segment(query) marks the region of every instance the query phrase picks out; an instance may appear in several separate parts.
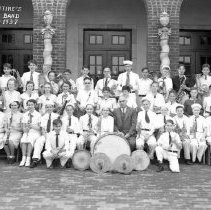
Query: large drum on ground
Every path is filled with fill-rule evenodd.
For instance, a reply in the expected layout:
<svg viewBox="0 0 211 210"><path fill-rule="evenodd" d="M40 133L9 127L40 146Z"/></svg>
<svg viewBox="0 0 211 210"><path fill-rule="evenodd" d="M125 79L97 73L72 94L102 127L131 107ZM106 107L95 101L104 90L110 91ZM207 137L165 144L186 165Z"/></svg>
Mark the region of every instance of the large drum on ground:
<svg viewBox="0 0 211 210"><path fill-rule="evenodd" d="M114 171L125 174L129 174L131 173L133 169L133 165L131 157L125 154L121 154L123 155L118 156L115 160L113 164L113 171Z"/></svg>
<svg viewBox="0 0 211 210"><path fill-rule="evenodd" d="M114 133L109 133L99 137L94 145L93 150L93 155L98 153L102 153L106 154L109 158L111 162L111 164L113 164L116 158L121 155L124 154L131 156L131 150L129 144L125 138L121 135Z"/></svg>
<svg viewBox="0 0 211 210"><path fill-rule="evenodd" d="M132 161L134 169L133 167L133 169L138 171L142 171L146 169L147 169L148 165L149 167L150 161L149 157L145 151L141 150L137 150L133 152L131 156Z"/></svg>
<svg viewBox="0 0 211 210"><path fill-rule="evenodd" d="M91 156L90 152L89 152L85 150L79 150L75 152L73 156L72 161L73 166L75 169L83 171L88 169L90 165L90 160Z"/></svg>

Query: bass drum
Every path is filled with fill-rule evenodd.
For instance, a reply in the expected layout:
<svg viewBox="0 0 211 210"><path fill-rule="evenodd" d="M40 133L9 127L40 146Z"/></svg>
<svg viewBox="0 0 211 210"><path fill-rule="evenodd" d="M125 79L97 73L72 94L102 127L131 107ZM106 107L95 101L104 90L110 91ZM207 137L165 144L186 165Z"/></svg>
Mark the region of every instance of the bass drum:
<svg viewBox="0 0 211 210"><path fill-rule="evenodd" d="M113 164L116 158L121 155L125 154L130 156L131 154L131 150L129 144L126 139L126 138L121 135L114 133L107 133L109 134L105 134L99 137L94 145L93 150L93 155L97 154L98 153L102 153L106 154L109 158L111 162L111 164Z"/></svg>
<svg viewBox="0 0 211 210"><path fill-rule="evenodd" d="M91 156L90 152L89 152L85 150L79 150L75 152L72 158L72 162L73 166L75 169L83 171L88 169L90 165L90 162Z"/></svg>

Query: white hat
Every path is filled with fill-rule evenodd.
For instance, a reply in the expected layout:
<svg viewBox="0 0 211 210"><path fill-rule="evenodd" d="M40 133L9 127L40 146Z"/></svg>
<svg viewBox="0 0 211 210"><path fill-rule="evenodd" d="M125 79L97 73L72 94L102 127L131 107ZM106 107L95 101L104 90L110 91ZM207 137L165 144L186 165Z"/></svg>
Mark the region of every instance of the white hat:
<svg viewBox="0 0 211 210"><path fill-rule="evenodd" d="M129 60L124 60L123 63L124 65L128 65L132 66L133 64L133 62Z"/></svg>
<svg viewBox="0 0 211 210"><path fill-rule="evenodd" d="M45 106L46 105L50 105L54 106L55 103L51 100L46 100Z"/></svg>
<svg viewBox="0 0 211 210"><path fill-rule="evenodd" d="M197 103L193 104L191 106L192 110L193 109L197 108L200 109L203 107L199 104Z"/></svg>

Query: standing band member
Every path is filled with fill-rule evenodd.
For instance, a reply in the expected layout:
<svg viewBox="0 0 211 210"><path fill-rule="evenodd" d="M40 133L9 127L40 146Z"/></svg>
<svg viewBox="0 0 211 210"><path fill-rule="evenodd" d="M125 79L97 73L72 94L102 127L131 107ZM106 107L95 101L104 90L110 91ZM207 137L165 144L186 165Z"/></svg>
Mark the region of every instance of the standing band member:
<svg viewBox="0 0 211 210"><path fill-rule="evenodd" d="M135 150L136 146L136 126L137 114L135 110L134 109L127 106L127 100L124 96L120 96L119 101L119 108L114 109L113 113L114 121L114 131L119 133L123 135L127 140L129 144L132 151Z"/></svg>
<svg viewBox="0 0 211 210"><path fill-rule="evenodd" d="M64 168L66 163L70 157L71 158L73 156L75 149L75 147L70 147L69 141L69 137L67 133L66 132L62 130L62 121L59 119L55 119L53 122L53 131L50 132L48 136L47 134L46 145L46 149L43 153L43 157L45 158L46 162L47 168L51 168L53 167L52 163L54 159L60 159L60 163L62 168Z"/></svg>

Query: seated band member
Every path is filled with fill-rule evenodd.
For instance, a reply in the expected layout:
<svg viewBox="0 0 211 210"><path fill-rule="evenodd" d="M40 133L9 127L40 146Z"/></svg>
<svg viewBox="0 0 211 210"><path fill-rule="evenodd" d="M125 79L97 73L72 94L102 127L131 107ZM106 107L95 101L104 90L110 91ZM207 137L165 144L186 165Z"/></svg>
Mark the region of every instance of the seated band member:
<svg viewBox="0 0 211 210"><path fill-rule="evenodd" d="M117 80L118 84L118 90L121 91L123 86L125 86L125 85L130 87L131 93L136 93L134 92L138 91L139 80L139 76L138 74L133 72L132 69L133 62L128 60L124 60L123 63L125 71L126 72L122 73L119 75Z"/></svg>
<svg viewBox="0 0 211 210"><path fill-rule="evenodd" d="M31 159L31 155L34 144L36 140L37 139L41 136L40 127L41 118L41 114L35 110L36 102L34 99L31 99L27 102L28 110L30 110L23 114L22 125L23 123L23 135L21 139L22 159L19 166L30 166Z"/></svg>
<svg viewBox="0 0 211 210"><path fill-rule="evenodd" d="M89 77L89 73L90 71L88 67L84 66L83 66L81 70L82 76L76 79L76 85L77 91L83 90L85 88L84 79L87 77ZM94 89L94 82L92 78L91 79L91 87L89 88Z"/></svg>
<svg viewBox="0 0 211 210"><path fill-rule="evenodd" d="M57 99L56 95L52 94L51 91L52 93L52 88L50 83L45 83L44 86L44 94L39 97L38 101L39 111L41 115L44 115L45 113L45 105L48 101L52 101L56 104Z"/></svg>
<svg viewBox="0 0 211 210"><path fill-rule="evenodd" d="M176 116L177 112L176 114L176 107L182 104L177 103L176 100L176 92L173 90L172 89L169 93L168 102L166 103L166 107L167 106L169 111L168 114L172 117Z"/></svg>
<svg viewBox="0 0 211 210"><path fill-rule="evenodd" d="M160 87L160 92L164 97L165 100L167 100L169 95L169 92L172 90L173 86L172 79L170 77L170 68L167 66L163 66L161 70L161 74L162 74L160 78L158 79L159 89Z"/></svg>
<svg viewBox="0 0 211 210"><path fill-rule="evenodd" d="M120 96L119 101L119 108L114 109L113 113L114 121L114 131L119 133L123 135L127 140L129 144L132 151L135 150L136 146L136 126L137 114L135 110L134 109L127 106L127 100L124 96Z"/></svg>
<svg viewBox="0 0 211 210"><path fill-rule="evenodd" d="M159 93L158 92L159 87L157 82L153 82L151 86L151 92L148 94L147 94L145 98L149 100L150 102L150 110L158 114L160 113L161 106L162 107L165 103L165 101L163 95Z"/></svg>
<svg viewBox="0 0 211 210"><path fill-rule="evenodd" d="M31 99L33 99L37 101L39 97L38 93L35 91L34 90L34 83L32 81L28 81L26 84L26 91L23 93L22 93L20 97L21 97L21 102L23 109L22 107L23 112L26 112L28 109L27 105L26 105L28 100Z"/></svg>
<svg viewBox="0 0 211 210"><path fill-rule="evenodd" d="M184 103L184 113L186 116L190 116L193 115L192 108L191 106L196 103L201 105L202 107L202 102L199 98L198 100L198 92L197 88L191 88L190 91L190 99L187 99ZM201 109L200 113L201 115L203 114L203 110Z"/></svg>
<svg viewBox="0 0 211 210"><path fill-rule="evenodd" d="M0 112L0 150L4 148L5 142L4 140L6 140L3 138L5 134L5 112L4 114L1 110Z"/></svg>
<svg viewBox="0 0 211 210"><path fill-rule="evenodd" d="M156 140L154 134L155 129L156 127L157 119L157 115L153 112L150 109L150 101L146 99L143 99L142 101L142 105L144 110L139 112L138 114L137 123L136 130L137 128L138 133L136 141L136 148L139 149L146 149L148 153L150 159L153 159L154 157L154 150L156 146Z"/></svg>
<svg viewBox="0 0 211 210"><path fill-rule="evenodd" d="M84 77L84 89L80 89L78 92L76 99L77 100L80 111L84 114L85 112L85 108L87 104L93 104L95 108L96 106L98 101L98 97L96 93L92 88L92 79L90 77L86 77L85 79Z"/></svg>
<svg viewBox="0 0 211 210"><path fill-rule="evenodd" d="M173 118L175 123L175 133L176 131L179 135L182 142L182 143L184 150L184 154L185 162L187 165L191 165L193 163L190 160L190 155L188 151L186 149L186 144L189 145L188 126L189 128L189 118L185 115L184 114L184 107L183 105L179 105L176 109L176 111L177 115ZM180 156L180 154L177 155Z"/></svg>
<svg viewBox="0 0 211 210"><path fill-rule="evenodd" d="M116 103L116 99L114 98L110 98L110 88L108 87L104 87L102 91L103 96L98 99L96 111L96 112L99 116L102 111L103 106L104 107L108 107L111 113L114 109L114 107L115 109L117 105Z"/></svg>
<svg viewBox="0 0 211 210"><path fill-rule="evenodd" d="M211 84L209 87L208 95L205 97L204 98L203 102L204 116L205 117L211 116Z"/></svg>
<svg viewBox="0 0 211 210"><path fill-rule="evenodd" d="M196 82L195 76L187 77L186 78L185 71L186 71L185 66L184 64L179 64L177 69L178 73L178 75L173 77L172 80L173 84L173 88L176 92L178 96L177 97L177 102L183 104L185 103L183 102L189 98L189 96L190 88L194 87L194 86Z"/></svg>
<svg viewBox="0 0 211 210"><path fill-rule="evenodd" d="M136 98L135 94L131 93L130 87L128 86L123 86L122 89L122 93L120 95L125 97L127 100L127 105L128 107L136 109L137 107Z"/></svg>
<svg viewBox="0 0 211 210"><path fill-rule="evenodd" d="M105 67L103 71L104 77L104 78L97 81L95 88L96 94L97 92L98 97L103 97L103 93L102 92L104 87L109 87L111 91L110 94L114 96L119 94L115 94L117 93L117 81L111 78L111 71L109 67Z"/></svg>
<svg viewBox="0 0 211 210"><path fill-rule="evenodd" d="M194 104L190 107L192 107L193 115L189 117L189 126L188 131L189 139L184 146L184 150L186 150L187 154L188 155L192 154L192 160L193 164L196 160L196 156L200 163L205 152L207 147L205 138L207 131L207 127L205 119L203 116L199 115L200 113L201 108L202 108L200 104ZM188 159L190 159L189 156Z"/></svg>
<svg viewBox="0 0 211 210"><path fill-rule="evenodd" d="M46 112L41 118L41 124L40 122L41 132L42 136L37 139L36 140L34 144L34 150L32 158L32 162L30 166L30 168L32 168L37 167L38 163L41 158L41 153L44 147L46 140L47 136L53 129L53 121L59 117L59 115L53 112L54 108L54 103L51 101L47 101L45 105L45 108Z"/></svg>
<svg viewBox="0 0 211 210"><path fill-rule="evenodd" d="M5 115L5 124L6 132L3 139L4 143L4 149L7 155L8 164L9 163L13 163L15 160L15 149L17 149L19 145L21 137L22 137L22 112L21 114L19 110L20 106L20 103L17 101L15 101L10 104L11 111Z"/></svg>
<svg viewBox="0 0 211 210"><path fill-rule="evenodd" d="M80 124L78 118L73 115L74 111L74 105L73 105L70 103L68 103L65 108L66 114L66 115L62 117L62 129L68 133L69 137L69 142L70 146L72 144L77 145L78 143L78 136L83 133L82 132L80 126Z"/></svg>
<svg viewBox="0 0 211 210"><path fill-rule="evenodd" d="M63 83L61 87L62 93L59 94L57 98L57 102L58 110L59 110L64 106L65 102L66 104L69 103L73 104L74 106L76 105L76 101L74 95L70 93L70 88L71 90L70 83L64 82Z"/></svg>
<svg viewBox="0 0 211 210"><path fill-rule="evenodd" d="M53 71L49 71L48 73L47 82L49 82L51 84L52 88L52 90L53 94L57 95L59 91L59 86L55 81L56 77L56 73Z"/></svg>
<svg viewBox="0 0 211 210"><path fill-rule="evenodd" d="M102 108L102 112L101 116L100 116L98 121L96 131L97 129L97 136L99 136L105 134L109 132L114 132L114 119L113 117L109 115L110 111L109 107L106 107L106 106Z"/></svg>
<svg viewBox="0 0 211 210"><path fill-rule="evenodd" d="M211 145L211 116L210 116L206 118L207 132L206 136L206 140L208 145Z"/></svg>
<svg viewBox="0 0 211 210"><path fill-rule="evenodd" d="M45 149L46 149L43 153L43 157L45 158L46 162L47 168L53 168L52 163L54 159L60 159L60 163L62 168L63 168L68 160L69 159L73 156L76 146L75 144L69 144L69 137L67 133L68 132L63 131L62 128L62 121L59 119L55 119L53 122L53 131L50 132L47 136L46 141L46 145Z"/></svg>
<svg viewBox="0 0 211 210"><path fill-rule="evenodd" d="M178 152L181 150L182 146L182 144L179 135L173 131L174 129L174 122L171 120L167 120L166 125L166 132L161 135L157 142L157 145L155 149L157 158L159 163L157 172L160 172L164 170L164 168L162 164L163 163L163 159L165 159L169 161L169 166L171 171L174 172L180 172L178 158Z"/></svg>
<svg viewBox="0 0 211 210"><path fill-rule="evenodd" d="M87 104L86 107L86 114L80 117L79 121L82 133L82 134L78 139L78 148L80 149L84 148L89 150L89 148L91 152L93 151L93 147L97 139L96 134L97 136L97 131L96 131L98 120L98 116L97 118L94 114L93 116L94 108L95 107L91 104Z"/></svg>

